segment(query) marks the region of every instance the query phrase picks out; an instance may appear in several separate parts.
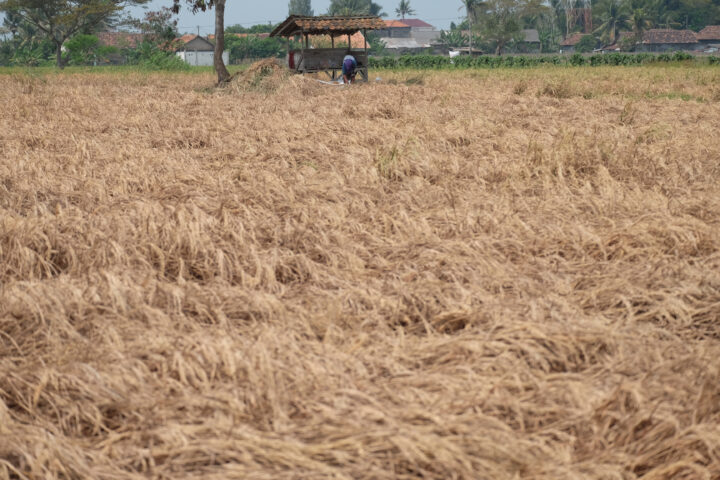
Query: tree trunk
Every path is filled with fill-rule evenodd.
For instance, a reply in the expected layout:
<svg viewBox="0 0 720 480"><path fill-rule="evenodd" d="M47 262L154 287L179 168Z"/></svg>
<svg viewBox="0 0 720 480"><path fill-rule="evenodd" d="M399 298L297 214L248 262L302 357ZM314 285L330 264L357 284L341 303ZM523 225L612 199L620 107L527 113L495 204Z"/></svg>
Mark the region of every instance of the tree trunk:
<svg viewBox="0 0 720 480"><path fill-rule="evenodd" d="M56 47L56 64L57 68L62 69L64 68L64 63L62 57L62 42L59 42L55 41Z"/></svg>
<svg viewBox="0 0 720 480"><path fill-rule="evenodd" d="M472 39L473 35L472 24L471 16L472 14L468 8L468 26L469 30L468 49L469 47L468 55L472 57L472 45L473 47Z"/></svg>
<svg viewBox="0 0 720 480"><path fill-rule="evenodd" d="M218 85L226 83L230 80L230 75L223 61L224 43L224 22L225 6L226 0L217 0L215 6L215 40L214 61L214 65L218 78Z"/></svg>

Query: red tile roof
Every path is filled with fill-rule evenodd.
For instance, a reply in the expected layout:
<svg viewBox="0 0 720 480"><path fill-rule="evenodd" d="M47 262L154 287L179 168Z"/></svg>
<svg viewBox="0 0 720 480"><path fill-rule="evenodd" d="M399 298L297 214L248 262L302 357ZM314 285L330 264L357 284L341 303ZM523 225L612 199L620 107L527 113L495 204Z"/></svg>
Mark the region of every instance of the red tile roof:
<svg viewBox="0 0 720 480"><path fill-rule="evenodd" d="M386 28L384 22L378 16L352 16L348 17L334 16L309 17L292 15L282 23L274 29L270 36L292 36L298 34L303 31L310 34L341 34L354 33L364 29L371 30L382 29Z"/></svg>
<svg viewBox="0 0 720 480"><path fill-rule="evenodd" d="M562 42L559 44L562 46L574 46L578 43L579 43L582 38L588 34L578 33L574 33L568 37Z"/></svg>
<svg viewBox="0 0 720 480"><path fill-rule="evenodd" d="M644 32L642 43L645 44L687 44L698 43L696 35L693 31L689 30L657 29L652 29Z"/></svg>
<svg viewBox="0 0 720 480"><path fill-rule="evenodd" d="M192 34L186 34L182 36L178 39L184 44L185 44L193 40L198 37L198 35Z"/></svg>
<svg viewBox="0 0 720 480"><path fill-rule="evenodd" d="M398 20L386 20L384 21L386 28L409 28L409 25L408 25L402 21Z"/></svg>
<svg viewBox="0 0 720 480"><path fill-rule="evenodd" d="M704 29L697 33L696 38L699 40L720 40L720 25L712 25L704 28Z"/></svg>
<svg viewBox="0 0 720 480"><path fill-rule="evenodd" d="M144 41L144 34L140 33L116 32L101 32L97 34L100 44L105 46L120 47L135 47Z"/></svg>
<svg viewBox="0 0 720 480"><path fill-rule="evenodd" d="M419 19L403 19L405 20L400 20L400 22L408 26L416 28L435 28L430 24Z"/></svg>

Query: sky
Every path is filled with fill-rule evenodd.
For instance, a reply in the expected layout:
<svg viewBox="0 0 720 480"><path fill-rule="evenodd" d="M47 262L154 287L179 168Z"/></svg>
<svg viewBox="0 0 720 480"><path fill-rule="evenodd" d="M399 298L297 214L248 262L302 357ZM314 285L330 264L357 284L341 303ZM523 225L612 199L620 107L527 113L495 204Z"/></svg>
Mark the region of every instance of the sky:
<svg viewBox="0 0 720 480"><path fill-rule="evenodd" d="M226 26L240 24L247 26L268 22L279 23L287 17L288 9L288 0L227 0L225 22ZM415 18L419 18L441 29L448 29L451 21L457 22L462 18L461 0L411 0L411 6L416 12ZM181 33L196 33L200 25L200 34L206 35L214 32L214 18L212 12L200 13L194 15L185 7L180 15L178 27ZM400 0L373 0L384 7L388 19L396 18L395 9ZM331 0L312 0L312 6L316 14L327 12ZM154 0L147 5L152 10L158 10L162 7L171 5L173 0ZM130 10L134 17L142 17L144 9L136 7Z"/></svg>

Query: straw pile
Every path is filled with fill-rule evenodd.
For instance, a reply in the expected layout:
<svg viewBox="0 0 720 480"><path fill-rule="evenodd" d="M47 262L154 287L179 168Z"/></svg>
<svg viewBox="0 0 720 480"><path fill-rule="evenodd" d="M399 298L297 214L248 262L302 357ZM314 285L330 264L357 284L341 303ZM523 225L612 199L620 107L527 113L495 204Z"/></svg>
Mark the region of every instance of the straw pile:
<svg viewBox="0 0 720 480"><path fill-rule="evenodd" d="M1 77L0 180L0 478L43 479L278 479L720 479L720 141L720 104L714 96L720 72L707 69L597 69L465 73L395 76L393 84L323 89L310 96L234 90L203 94L212 76L69 74L42 77Z"/></svg>

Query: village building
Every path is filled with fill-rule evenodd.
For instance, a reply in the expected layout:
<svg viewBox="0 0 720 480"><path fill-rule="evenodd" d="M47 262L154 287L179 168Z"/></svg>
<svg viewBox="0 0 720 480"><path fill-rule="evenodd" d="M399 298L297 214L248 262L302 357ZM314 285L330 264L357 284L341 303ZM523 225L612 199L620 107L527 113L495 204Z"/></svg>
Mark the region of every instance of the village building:
<svg viewBox="0 0 720 480"><path fill-rule="evenodd" d="M698 41L696 34L691 30L655 29L644 31L641 42L637 45L636 50L638 51L659 53L657 52L677 51L681 50L688 51L694 51L702 49L702 45Z"/></svg>
<svg viewBox="0 0 720 480"><path fill-rule="evenodd" d="M428 49L433 48L441 35L441 31L437 30L433 25L418 19L406 19L402 20L385 20L385 28L378 31L380 39L388 50L395 54L416 53L420 53Z"/></svg>
<svg viewBox="0 0 720 480"><path fill-rule="evenodd" d="M540 53L541 49L541 44L538 30L534 29L524 29L521 31L522 39L514 45L514 49L519 53Z"/></svg>
<svg viewBox="0 0 720 480"><path fill-rule="evenodd" d="M198 35L184 35L179 40L180 45L176 51L176 55L188 64L192 66L214 66L214 54L215 44L208 39ZM223 51L223 61L226 65L229 64L229 51Z"/></svg>
<svg viewBox="0 0 720 480"><path fill-rule="evenodd" d="M712 25L706 27L695 35L702 48L704 52L713 53L720 51L720 25Z"/></svg>

